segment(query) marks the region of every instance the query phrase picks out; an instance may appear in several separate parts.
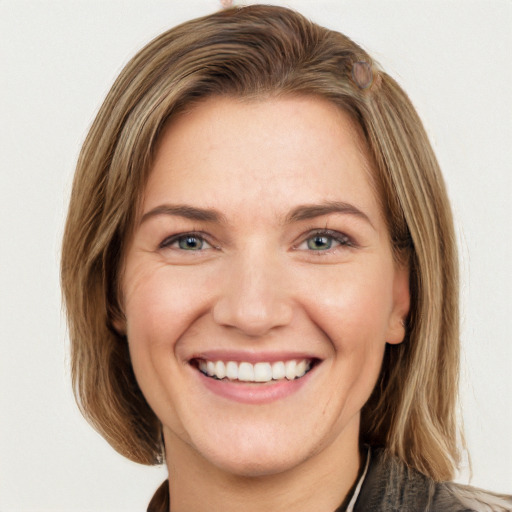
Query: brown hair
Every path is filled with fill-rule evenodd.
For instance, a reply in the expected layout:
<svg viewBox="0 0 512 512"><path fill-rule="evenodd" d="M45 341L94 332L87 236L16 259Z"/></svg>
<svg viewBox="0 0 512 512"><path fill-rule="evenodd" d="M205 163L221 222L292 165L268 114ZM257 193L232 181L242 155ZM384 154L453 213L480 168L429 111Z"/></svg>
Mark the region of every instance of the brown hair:
<svg viewBox="0 0 512 512"><path fill-rule="evenodd" d="M187 22L157 37L128 63L109 92L91 128L79 156L64 236L62 258L62 285L68 317L72 351L72 378L77 399L83 413L117 451L135 461L148 464L162 462L161 424L145 401L133 374L126 339L112 328L114 320L124 318L119 299L119 275L126 242L151 166L155 145L166 120L208 96L223 95L252 99L280 95L315 95L329 100L351 115L364 134L397 257L405 259L410 267L412 300L405 343L387 346L380 378L362 413L361 441L385 447L411 466L439 481L452 478L458 457L455 407L457 402L459 366L458 271L452 217L441 173L421 122L406 94L361 48L345 36L312 23L296 12L280 7L254 6L231 9Z"/></svg>

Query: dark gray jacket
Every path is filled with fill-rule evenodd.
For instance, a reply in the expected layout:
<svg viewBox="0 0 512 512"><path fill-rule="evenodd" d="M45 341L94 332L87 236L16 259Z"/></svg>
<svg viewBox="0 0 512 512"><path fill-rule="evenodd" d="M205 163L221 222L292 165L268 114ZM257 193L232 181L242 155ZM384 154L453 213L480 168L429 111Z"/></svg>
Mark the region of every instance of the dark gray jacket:
<svg viewBox="0 0 512 512"><path fill-rule="evenodd" d="M497 496L478 489L449 482L437 483L419 472L408 467L397 458L389 455L384 450L372 450L372 456L368 472L362 486L360 494L354 507L354 512L472 512L495 511L512 511L512 499L502 496ZM344 504L335 512L345 512Z"/></svg>

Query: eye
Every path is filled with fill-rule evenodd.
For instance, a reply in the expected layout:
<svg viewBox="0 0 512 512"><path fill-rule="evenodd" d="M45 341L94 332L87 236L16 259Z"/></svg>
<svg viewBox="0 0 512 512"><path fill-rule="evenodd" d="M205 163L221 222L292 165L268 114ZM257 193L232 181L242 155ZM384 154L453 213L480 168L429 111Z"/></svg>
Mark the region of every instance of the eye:
<svg viewBox="0 0 512 512"><path fill-rule="evenodd" d="M177 241L178 247L183 250L197 251L202 249L204 244L205 244L204 240L197 236L193 235L186 235L181 237Z"/></svg>
<svg viewBox="0 0 512 512"><path fill-rule="evenodd" d="M307 239L306 241L308 249L313 250L327 250L331 249L334 241L332 237L318 234L314 236Z"/></svg>
<svg viewBox="0 0 512 512"><path fill-rule="evenodd" d="M159 247L163 249L168 248L179 250L196 252L211 248L213 246L207 242L203 236L195 233L186 233L184 234L175 235L164 240Z"/></svg>
<svg viewBox="0 0 512 512"><path fill-rule="evenodd" d="M328 230L314 232L296 247L295 249L312 251L320 253L321 252L326 252L341 246L355 247L355 245L347 235L339 232Z"/></svg>

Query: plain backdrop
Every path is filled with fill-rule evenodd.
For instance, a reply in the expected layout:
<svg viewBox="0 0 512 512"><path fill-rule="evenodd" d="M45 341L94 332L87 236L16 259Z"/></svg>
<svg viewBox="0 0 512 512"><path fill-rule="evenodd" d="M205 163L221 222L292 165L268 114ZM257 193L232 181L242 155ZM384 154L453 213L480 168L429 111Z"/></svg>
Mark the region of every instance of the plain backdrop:
<svg viewBox="0 0 512 512"><path fill-rule="evenodd" d="M141 512L166 473L164 468L147 468L122 459L80 416L74 404L69 382L67 333L61 307L58 264L61 238L74 167L80 145L101 102L120 69L138 49L162 31L188 19L213 12L221 7L217 0L88 0L0 0L0 451L0 511ZM342 31L364 46L406 90L422 116L443 169L456 217L462 273L462 413L473 464L473 485L512 493L512 311L511 307L512 271L512 155L512 2L505 0L394 0L292 0L273 3L292 6L323 25ZM458 479L467 483L469 473L466 465Z"/></svg>

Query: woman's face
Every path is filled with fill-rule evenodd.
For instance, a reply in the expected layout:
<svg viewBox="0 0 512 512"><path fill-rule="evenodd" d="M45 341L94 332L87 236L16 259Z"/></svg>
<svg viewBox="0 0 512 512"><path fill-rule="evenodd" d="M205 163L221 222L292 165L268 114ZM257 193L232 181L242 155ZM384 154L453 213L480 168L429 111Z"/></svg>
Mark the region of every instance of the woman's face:
<svg viewBox="0 0 512 512"><path fill-rule="evenodd" d="M378 376L386 343L400 343L405 333L401 322L409 308L408 271L395 263L386 226L370 176L370 167L350 118L328 102L307 96L243 102L226 98L211 98L170 123L161 138L143 200L142 212L129 245L123 273L123 301L127 324L120 326L127 334L135 375L148 402L163 424L167 451L175 454L174 463L179 465L179 457L192 457L201 464L244 476L270 474L295 468L313 457L357 448L360 410L371 393Z"/></svg>

